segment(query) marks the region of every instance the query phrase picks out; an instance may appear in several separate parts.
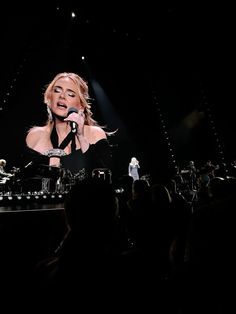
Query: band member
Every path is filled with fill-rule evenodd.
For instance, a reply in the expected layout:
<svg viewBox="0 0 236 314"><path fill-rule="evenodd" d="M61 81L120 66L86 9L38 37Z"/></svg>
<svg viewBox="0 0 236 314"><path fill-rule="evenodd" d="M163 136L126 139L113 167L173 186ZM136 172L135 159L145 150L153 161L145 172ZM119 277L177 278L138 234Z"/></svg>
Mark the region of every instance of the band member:
<svg viewBox="0 0 236 314"><path fill-rule="evenodd" d="M9 181L10 179L13 175L14 174L8 173L5 171L6 164L6 160L4 159L0 159L0 179L1 183L6 183L8 179Z"/></svg>
<svg viewBox="0 0 236 314"><path fill-rule="evenodd" d="M196 169L194 161L189 161L189 166L188 164L187 168L189 172L189 187L191 191L192 189L192 191L197 189L197 169Z"/></svg>

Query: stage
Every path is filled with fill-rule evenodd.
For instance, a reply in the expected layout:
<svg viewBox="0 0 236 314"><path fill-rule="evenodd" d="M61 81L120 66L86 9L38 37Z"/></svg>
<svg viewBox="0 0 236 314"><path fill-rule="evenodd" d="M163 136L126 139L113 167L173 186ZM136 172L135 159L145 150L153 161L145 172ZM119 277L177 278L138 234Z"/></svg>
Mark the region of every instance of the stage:
<svg viewBox="0 0 236 314"><path fill-rule="evenodd" d="M49 210L61 209L64 210L64 201L66 194L56 193L49 193L45 194L40 192L38 193L18 194L14 194L10 193L0 194L0 212L12 211L10 212L16 211Z"/></svg>

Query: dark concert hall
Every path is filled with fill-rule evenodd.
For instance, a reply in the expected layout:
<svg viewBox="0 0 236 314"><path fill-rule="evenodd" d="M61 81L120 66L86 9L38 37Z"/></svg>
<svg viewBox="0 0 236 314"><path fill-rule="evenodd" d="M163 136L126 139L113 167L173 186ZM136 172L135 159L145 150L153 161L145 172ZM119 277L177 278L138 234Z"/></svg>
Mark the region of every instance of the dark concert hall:
<svg viewBox="0 0 236 314"><path fill-rule="evenodd" d="M68 308L87 306L87 310L112 310L111 306L132 311L142 309L174 314L227 313L232 303L229 287L235 268L232 261L236 235L233 214L235 208L236 174L236 137L234 81L235 77L234 10L225 4L192 3L188 4L161 1L157 3L77 2L63 4L43 3L8 5L0 13L1 48L0 133L0 272L2 295L10 296L9 289L16 292L23 307L30 300L41 303L64 301Z"/></svg>

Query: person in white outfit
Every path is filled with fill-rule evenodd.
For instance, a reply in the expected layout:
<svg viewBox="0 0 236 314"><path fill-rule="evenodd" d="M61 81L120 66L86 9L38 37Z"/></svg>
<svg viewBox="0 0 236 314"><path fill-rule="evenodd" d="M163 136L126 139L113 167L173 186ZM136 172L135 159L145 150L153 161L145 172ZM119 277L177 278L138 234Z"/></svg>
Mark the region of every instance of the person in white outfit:
<svg viewBox="0 0 236 314"><path fill-rule="evenodd" d="M139 171L140 167L139 162L135 157L132 157L130 163L129 162L128 172L129 176L131 176L135 182L136 179L137 180L139 180Z"/></svg>

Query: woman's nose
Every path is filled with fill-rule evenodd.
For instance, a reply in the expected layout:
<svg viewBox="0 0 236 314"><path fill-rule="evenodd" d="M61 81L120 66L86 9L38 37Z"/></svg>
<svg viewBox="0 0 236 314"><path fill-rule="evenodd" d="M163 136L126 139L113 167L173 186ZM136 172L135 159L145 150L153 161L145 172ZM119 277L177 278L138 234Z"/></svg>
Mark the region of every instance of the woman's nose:
<svg viewBox="0 0 236 314"><path fill-rule="evenodd" d="M63 92L61 92L59 97L61 98L65 98L65 92L61 91Z"/></svg>

